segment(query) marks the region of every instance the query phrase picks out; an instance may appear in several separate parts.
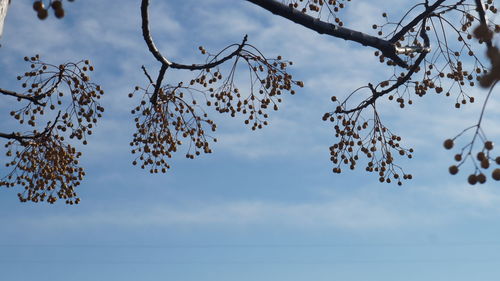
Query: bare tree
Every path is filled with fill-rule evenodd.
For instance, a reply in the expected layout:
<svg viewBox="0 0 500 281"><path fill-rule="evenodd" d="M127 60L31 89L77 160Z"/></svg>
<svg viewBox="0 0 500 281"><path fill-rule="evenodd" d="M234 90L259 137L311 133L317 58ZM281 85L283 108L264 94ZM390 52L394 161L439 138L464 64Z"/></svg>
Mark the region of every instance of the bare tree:
<svg viewBox="0 0 500 281"><path fill-rule="evenodd" d="M333 122L336 140L330 148L333 173L340 173L344 166L354 170L359 163L365 163L366 171L376 173L381 182L400 184L413 177L397 164L397 157L412 157L413 149L402 146L402 138L385 126L377 107L381 98L386 97L402 108L412 104L415 96L421 97L431 92L456 98L456 108L475 101L467 91L478 83L485 87L494 87L500 72L498 49L492 45L493 34L500 31L500 27L488 19L488 14L494 14L498 11L491 0L484 3L480 0L448 0L422 1L411 6L396 17L383 12L380 22L372 25L376 36L347 28L338 15L350 0L246 0L249 2L312 31L361 44L372 48L379 61L394 71L387 79L362 86L342 98L332 96L333 110L324 114L323 120ZM186 157L191 159L202 153L211 153L210 143L218 140L212 135L217 126L207 113L209 107L222 114L245 116L245 122L253 131L268 125L269 110L276 110L284 95L296 93L297 89L304 86L302 82L293 78L287 70L292 62L279 56L267 57L254 46L246 35L239 41L213 53L200 46L199 51L207 57L203 63L185 64L174 62L157 48L151 35L148 11L150 0L142 0L140 9L143 37L149 51L159 63L157 74L153 77L143 65L147 85L136 86L129 97L140 97L137 106L133 109L136 131L130 144L136 157L133 163L152 173L167 172L172 154L185 147ZM76 159L81 155L66 140L75 138L86 144L93 127L104 110L97 102L103 93L101 87L91 82L88 73L94 70L87 60L59 65L51 65L34 56L26 59L31 69L18 79L23 84L21 93L0 88L0 93L6 97L17 98L23 107L10 113L22 124L34 128L24 132L0 133L0 137L7 140L10 173L0 180L0 184L9 187L20 185L26 189L18 195L22 201L45 201L53 203L60 197L70 204L79 203L75 190L85 174ZM478 123L466 129L456 137L445 141L444 148L453 149L454 140L470 129L475 129L472 140L455 157L457 164L450 167L450 173L455 174L463 163L470 159L476 168L469 178L471 184L486 182L484 173L491 160L500 164L500 159L489 155L494 146L481 129L484 106ZM236 85L235 73L241 69L240 65L244 65L250 81L249 91ZM169 72L187 70L194 75L189 80L164 83ZM33 7L41 20L50 15L43 1L34 1ZM47 6L53 9L56 18L65 16L61 0L51 0ZM492 71L476 53L482 51L480 44L485 44ZM500 169L495 169L491 176L500 181ZM474 144L480 140L482 145L475 157ZM36 119L43 114L43 122Z"/></svg>

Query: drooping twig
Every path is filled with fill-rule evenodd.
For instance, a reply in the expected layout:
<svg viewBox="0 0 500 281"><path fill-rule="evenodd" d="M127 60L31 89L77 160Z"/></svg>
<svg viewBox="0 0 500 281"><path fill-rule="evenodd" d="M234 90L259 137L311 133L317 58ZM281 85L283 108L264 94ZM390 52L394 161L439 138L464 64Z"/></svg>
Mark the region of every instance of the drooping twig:
<svg viewBox="0 0 500 281"><path fill-rule="evenodd" d="M415 61L415 62L410 68L406 75L400 78L390 87L384 90L379 92L369 83L369 87L372 92L372 96L366 100L360 103L357 107L347 110L340 108L336 109L336 113L348 114L357 111L361 110L365 108L370 105L374 104L377 99L382 96L395 90L405 83L410 80L412 76L416 71L428 53L423 51L419 56ZM424 48L429 48L430 44L429 38L425 30L425 26L426 18L423 18L423 25L420 34L421 37L424 41Z"/></svg>
<svg viewBox="0 0 500 281"><path fill-rule="evenodd" d="M427 17L438 8L440 4L441 4L446 0L437 0L433 5L426 7L426 9L412 20L411 22L406 25L389 40L391 43L395 43L409 31L425 18Z"/></svg>
<svg viewBox="0 0 500 281"><path fill-rule="evenodd" d="M27 140L33 140L51 134L55 127L60 117L61 113L59 110L58 114L52 123L48 121L46 128L41 132L36 132L36 131L31 135L24 135L19 133L15 133L15 132L9 134L0 132L0 138L11 139L18 141L21 145L25 145L28 143Z"/></svg>

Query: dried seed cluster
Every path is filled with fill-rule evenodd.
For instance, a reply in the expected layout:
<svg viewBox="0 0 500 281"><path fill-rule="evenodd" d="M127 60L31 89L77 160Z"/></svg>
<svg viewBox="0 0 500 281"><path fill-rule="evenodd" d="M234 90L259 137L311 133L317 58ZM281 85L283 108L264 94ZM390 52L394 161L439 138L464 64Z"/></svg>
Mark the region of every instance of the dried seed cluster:
<svg viewBox="0 0 500 281"><path fill-rule="evenodd" d="M376 111L374 109L374 119L363 120L358 113L346 115L331 113L326 113L323 117L323 121L329 121L334 123L335 136L339 141L330 147L330 160L334 163L333 173L341 173L341 166L348 166L350 170L354 170L359 162L364 161L360 158L366 158L366 162L365 171L377 174L380 182L390 183L393 181L402 186L402 180L412 179L412 174L406 174L399 166L394 163L396 156L412 158L413 149L408 149L404 148L400 145L401 137L394 134L387 129L382 123ZM335 97L331 99L335 102L338 100Z"/></svg>
<svg viewBox="0 0 500 281"><path fill-rule="evenodd" d="M339 26L343 26L344 23L341 20L337 15L337 14L341 9L345 8L347 2L349 2L352 0L288 0L282 2L286 3L290 7L299 10L303 13L308 13L321 19L322 14L327 14L327 20L339 25Z"/></svg>
<svg viewBox="0 0 500 281"><path fill-rule="evenodd" d="M99 85L90 82L89 72L93 71L94 67L86 60L75 63L68 63L57 66L43 62L38 55L30 58L24 57L25 61L30 64L31 70L17 77L24 91L22 96L18 97L18 102L27 102L22 108L9 112L22 125L27 125L33 129L27 133L12 133L9 140L5 146L7 150L6 156L13 158L6 165L12 169L10 173L0 180L0 185L10 187L21 185L25 187L25 191L19 195L22 202L30 201L35 202L46 201L53 204L57 198L65 199L68 204L78 203L75 191L84 175L83 168L79 167L77 159L82 154L73 147L65 142L66 138L80 140L83 144L87 144L87 136L91 135L98 118L102 117L104 109L98 102L104 92Z"/></svg>
<svg viewBox="0 0 500 281"><path fill-rule="evenodd" d="M26 72L16 78L22 82L21 86L25 91L25 95L33 99L26 106L10 113L21 124L25 123L33 127L37 126L37 119L42 115L51 111L62 111L60 123L55 127L62 132L69 132L68 136L72 139L75 138L87 144L86 136L92 134L92 129L97 121L102 115L104 109L98 102L104 92L99 85L91 82L89 74L94 68L87 59L76 63L68 63L57 66L43 62L38 55L30 58L26 57L23 59L30 64L31 71Z"/></svg>
<svg viewBox="0 0 500 281"><path fill-rule="evenodd" d="M45 6L45 1L39 0L33 2L33 8L37 14L37 16L40 20L44 20L48 17L49 13L49 7L53 9L55 17L59 19L63 18L65 14L65 11L63 7L63 1L61 0L49 0L47 6ZM72 2L75 0L68 0L68 2Z"/></svg>
<svg viewBox="0 0 500 281"><path fill-rule="evenodd" d="M468 128L452 139L446 139L443 144L445 149L450 150L454 148L456 139L458 138L467 131L471 129L476 129L472 141L468 143L460 149L460 152L454 155L454 159L457 163L449 167L450 174L454 175L458 174L461 166L468 160L474 165L474 172L468 176L467 181L470 185L475 185L476 183L483 184L487 181L488 176L486 176L487 172L493 162L494 163L500 166L500 156L495 157L491 155L494 145L492 141L486 139L483 133L479 130L479 126L473 126ZM493 180L500 181L500 168L496 168L490 173ZM482 143L482 147L478 152L473 152L475 141L479 138Z"/></svg>
<svg viewBox="0 0 500 281"><path fill-rule="evenodd" d="M244 116L244 123L250 126L252 130L260 129L267 125L269 116L266 111L269 107L278 110L278 105L281 101L281 95L285 93L295 94L294 86L303 87L303 82L293 80L286 67L293 63L283 60L280 55L275 59L267 59L251 46L247 44L234 59L227 75L223 75L223 71L219 66L213 69L207 68L200 70L197 76L186 83L180 83L176 86L168 85L161 88L157 98L153 99L153 83L146 88L136 87L134 92L128 96L132 97L138 93L142 93L142 99L139 105L132 110L137 130L130 144L133 148L131 153L139 155L132 163L144 169L148 168L151 173L166 172L169 167L167 160L172 157L172 153L177 151L180 145L187 141L188 145L186 157L192 159L203 153L211 153L210 141L218 141L206 133L216 131L216 125L203 108L212 108L219 113L228 114L233 117L240 115ZM239 69L238 62L245 62L249 74L251 86L249 93L243 93L235 84L236 79L235 72ZM201 53L208 56L206 63L208 64L219 59L223 54L212 55L202 47L198 47Z"/></svg>
<svg viewBox="0 0 500 281"><path fill-rule="evenodd" d="M423 46L420 29L424 28L429 37L433 37L431 47L432 53L425 58L422 64L417 67L415 72L420 74L419 78L413 78L407 82L405 86L396 88L388 98L395 101L402 107L413 104L412 94L422 97L430 91L439 94L443 93L447 96L456 95L456 100L454 105L457 109L468 103L474 102L474 97L467 95L467 87L475 86L477 81L481 81L482 76L487 76L487 69L472 50L473 37L470 28L478 22L474 6L463 3L451 9L447 5L439 8L434 12L444 19L442 28L433 31L432 26L428 21L427 26L412 29L396 43L396 47L409 46ZM371 26L378 31L378 35L389 34L384 38L389 38L395 34L394 29L401 21L399 20L395 22L389 21L387 13L381 14L386 22L382 24L375 24ZM405 76L407 72L400 72L395 68L392 77L381 83L382 87L391 86ZM409 52L406 56L406 64L412 65L420 54ZM375 54L383 64L396 65L391 61L386 59L382 53L376 50ZM497 12L492 0L486 4L486 10L493 13ZM500 33L500 26L489 21L490 29ZM471 57L473 63L469 63ZM454 24L459 25L457 29Z"/></svg>
<svg viewBox="0 0 500 281"><path fill-rule="evenodd" d="M235 117L239 114L245 116L244 123L250 126L252 130L260 129L269 124L267 120L269 116L265 111L269 108L275 110L279 110L279 105L282 101L281 95L285 93L295 94L294 86L303 87L303 81L294 81L292 75L287 72L287 67L294 63L285 60L280 56L274 59L269 59L264 57L255 49L249 45L249 49L243 49L236 59L227 76L223 78L222 71L219 67L214 71L207 69L201 71L199 75L189 83L189 87L198 87L199 91L204 92L203 98L206 105L214 108L217 112L230 114L231 117ZM240 89L235 85L237 65L239 61L244 61L247 65L249 72L249 78L251 85L249 93L242 93ZM214 56L209 54L209 61L215 60ZM201 47L202 53L205 49Z"/></svg>
<svg viewBox="0 0 500 281"><path fill-rule="evenodd" d="M340 164L348 165L353 170L358 159L360 151L370 159L378 150L383 159L377 167L379 173L390 169L386 168L394 162L393 155L406 155L411 158L411 149L401 149L398 142L400 138L392 134L381 123L376 112L375 103L380 96L387 95L388 99L397 103L401 108L413 104L415 96L422 97L430 92L456 97L455 107L459 108L465 104L475 102L475 97L467 95L467 88L480 84L491 85L500 75L490 73L473 50L473 36L470 28L478 23L477 13L474 6L464 2L460 2L452 7L445 5L438 7L430 18L411 29L395 43L396 47L410 50L399 55L410 67L401 71L401 67L391 60L387 59L380 51L375 51L375 55L381 63L394 67L393 74L387 79L374 86L362 87L350 94L337 108L334 112L325 114L324 119L335 122L335 130L340 142L331 147L332 160L337 166L333 172L340 172ZM383 24L373 24L372 28L384 39L391 39L405 24L413 19L410 13L395 21L391 21L386 13L382 13ZM480 170L488 167L491 160L487 151L481 151L475 164L476 170L469 178L470 182L484 182L484 173ZM487 27L475 31L475 37L484 42L492 38L494 33L500 32L500 26L489 20ZM493 63L492 72L500 73L500 51L491 47L487 55ZM369 94L358 106L346 107L356 95L364 93L360 90L370 88ZM365 122L360 112L367 108L373 108L374 117ZM487 12L495 14L497 10L492 1L487 1L485 8ZM473 157L463 151L454 158L458 161ZM422 53L428 40L431 44L431 54ZM375 171L375 161L369 161L366 170ZM450 172L457 173L461 163L450 168ZM380 181L387 181L388 177L384 173L384 177L380 176ZM497 174L500 179L500 170L492 172L492 177ZM412 178L402 173L402 179ZM399 174L393 171L393 175Z"/></svg>
<svg viewBox="0 0 500 281"><path fill-rule="evenodd" d="M19 145L14 141L8 142L6 146L11 149L6 156L13 156L13 160L6 164L6 167L11 167L16 171L0 181L0 186L12 187L18 185L24 187L24 191L17 194L21 202L31 201L36 203L45 201L52 204L56 202L59 198L64 200L68 204L78 204L80 200L75 191L76 187L80 185L81 181L85 175L83 168L79 166L78 158L82 155L75 148L63 142L60 136L56 135L52 135L48 133L36 137ZM14 155L11 154L14 149Z"/></svg>
<svg viewBox="0 0 500 281"><path fill-rule="evenodd" d="M185 96L184 91L190 91L179 84L176 88L168 85L160 89L156 104L149 101L152 94L148 88L144 89L137 87L134 92L130 96L142 92L143 98L138 106L134 108L131 112L134 116L137 132L133 134L133 139L130 144L133 148L131 153L139 155L133 162L133 165L139 165L143 169L149 168L150 173L165 173L170 167L167 161L183 142L185 140L190 143L186 157L192 159L202 153L212 153L209 144L209 140L217 141L216 139L209 136L206 131L216 131L216 126L212 120L208 119L202 108L193 101L189 102L189 94Z"/></svg>

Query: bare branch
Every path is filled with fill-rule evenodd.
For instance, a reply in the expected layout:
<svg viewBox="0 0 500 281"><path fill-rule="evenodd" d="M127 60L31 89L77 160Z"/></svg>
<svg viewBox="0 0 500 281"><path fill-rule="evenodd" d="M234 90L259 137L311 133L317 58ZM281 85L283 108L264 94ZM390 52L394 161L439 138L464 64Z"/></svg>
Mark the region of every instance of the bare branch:
<svg viewBox="0 0 500 281"><path fill-rule="evenodd" d="M0 132L0 138L11 139L15 140L21 144L22 145L27 145L27 140L33 140L48 135L52 132L60 117L61 111L59 111L58 114L53 122L48 122L46 128L41 132L34 131L31 135L26 134L24 135L17 132L14 132L9 134Z"/></svg>
<svg viewBox="0 0 500 281"><path fill-rule="evenodd" d="M397 56L394 42L389 41L373 36L354 30L329 23L320 20L282 3L275 0L246 0L261 7L269 11L274 14L281 16L305 27L321 34L325 34L342 39L359 43L365 46L369 46L380 50L384 56L394 61L398 65L406 69L408 66L401 58Z"/></svg>
<svg viewBox="0 0 500 281"><path fill-rule="evenodd" d="M154 43L149 27L149 19L148 12L149 0L142 0L141 7L142 25L143 37L147 45L149 50L158 61L167 66L175 69L198 70L212 68L221 64L235 56L239 54L242 50L246 43L247 39L247 35L246 34L242 42L234 52L223 58L219 60L211 62L207 64L194 64L188 65L171 62L162 55Z"/></svg>
<svg viewBox="0 0 500 281"><path fill-rule="evenodd" d="M0 94L11 96L21 99L28 100L34 103L35 104L42 106L45 106L45 103L41 103L40 100L40 99L44 97L41 95L35 96L31 96L22 94L12 91L0 88Z"/></svg>
<svg viewBox="0 0 500 281"><path fill-rule="evenodd" d="M390 42L395 43L402 37L410 30L413 28L420 22L425 18L429 16L435 9L439 7L439 5L445 1L446 0L437 0L432 6L428 6L422 13L417 16L409 23L405 26L389 40Z"/></svg>
<svg viewBox="0 0 500 281"><path fill-rule="evenodd" d="M150 99L150 103L151 101L154 106L155 104L156 106L158 93L161 87L161 84L164 77L165 73L168 68L168 66L164 65L163 64L159 72L156 83L155 82L154 92Z"/></svg>
<svg viewBox="0 0 500 281"><path fill-rule="evenodd" d="M142 31L144 40L145 40L149 50L157 60L163 64L168 65L173 64L169 61L163 56L161 54L154 43L150 32L149 25L149 19L148 12L149 0L143 0L141 3L141 9L142 27Z"/></svg>
<svg viewBox="0 0 500 281"><path fill-rule="evenodd" d="M414 46L405 46L401 47L396 47L396 53L399 54L405 54L407 55L415 53L427 53L431 52L431 48L430 47Z"/></svg>
<svg viewBox="0 0 500 281"><path fill-rule="evenodd" d="M347 114L364 109L370 105L373 105L378 98L382 96L395 90L410 80L412 75L416 72L422 62L425 58L428 52L421 52L419 56L415 61L415 62L410 68L406 75L400 78L390 87L384 90L379 92L374 88L372 84L368 84L369 88L372 92L372 96L360 103L357 107L347 110L345 110L340 107L336 109L335 113L340 113ZM420 34L421 37L424 41L424 48L429 48L430 41L425 29L426 18L423 18L423 25Z"/></svg>
<svg viewBox="0 0 500 281"><path fill-rule="evenodd" d="M219 60L215 61L205 64L199 64L185 65L181 64L173 63L169 66L172 68L179 69L195 70L199 70L213 68L236 56L240 54L246 44L248 37L249 36L245 35L241 43L239 44L237 49L230 54L224 57Z"/></svg>
<svg viewBox="0 0 500 281"><path fill-rule="evenodd" d="M147 71L144 65L141 67L144 73L148 79L151 84L152 84L154 83L151 77Z"/></svg>

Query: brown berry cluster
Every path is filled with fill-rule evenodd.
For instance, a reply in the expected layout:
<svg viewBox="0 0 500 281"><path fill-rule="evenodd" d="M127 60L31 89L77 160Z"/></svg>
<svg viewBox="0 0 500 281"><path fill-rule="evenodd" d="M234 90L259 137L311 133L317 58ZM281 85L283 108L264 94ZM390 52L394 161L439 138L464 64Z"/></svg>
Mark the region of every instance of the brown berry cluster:
<svg viewBox="0 0 500 281"><path fill-rule="evenodd" d="M283 2L287 4L290 7L299 10L303 13L308 13L321 19L322 14L325 13L328 20L331 20L340 26L343 26L343 23L337 14L341 9L345 8L347 2L349 2L352 0L288 0Z"/></svg>
<svg viewBox="0 0 500 281"><path fill-rule="evenodd" d="M198 77L190 81L190 87L201 87L202 91L206 93L204 97L207 106L212 107L218 112L230 114L231 117L235 117L240 114L245 116L244 123L251 126L252 130L260 129L269 124L267 120L269 116L266 111L269 107L277 111L282 100L281 96L285 93L295 94L294 86L303 87L303 81L294 81L292 75L287 72L287 67L293 63L285 60L280 56L275 59L268 59L262 56L261 54L257 55L249 49L243 49L226 78L222 77L222 70L218 67L215 72L208 69L203 70ZM245 68L249 70L249 78L251 85L249 93L245 94L234 83L236 79L235 74L238 69L236 64L240 61L244 61L247 65Z"/></svg>
<svg viewBox="0 0 500 281"><path fill-rule="evenodd" d="M129 98L138 93L143 94L140 104L131 111L134 116L137 132L133 134L133 141L129 144L133 147L132 153L138 155L132 165L139 165L143 169L148 168L150 173L165 173L170 167L167 161L185 140L189 143L186 157L192 159L202 153L212 153L209 144L210 139L216 142L217 140L208 135L206 131L216 131L216 126L194 99L191 90L180 83L176 87L168 85L161 88L155 102L151 103L152 85L145 89L136 86L134 93L129 94Z"/></svg>
<svg viewBox="0 0 500 281"><path fill-rule="evenodd" d="M493 163L500 165L500 156L495 157L490 154L494 148L494 145L492 141L486 139L480 130L476 130L473 140L461 148L459 153L454 155L454 160L458 163L449 167L450 174L454 175L458 174L460 168L467 160L471 161L474 167L474 172L468 176L467 181L469 184L474 185L477 183L484 184L487 180L487 171ZM457 138L470 129L480 128L477 126L473 126L468 128L454 138L452 139L446 139L443 144L444 148L450 150L455 146L455 142ZM491 178L497 181L500 181L500 168L495 168L491 173ZM474 145L478 137L482 143L482 147L478 152L473 152Z"/></svg>
<svg viewBox="0 0 500 281"><path fill-rule="evenodd" d="M39 135L23 136L17 135L22 141L10 141L5 145L9 150L6 155L14 158L5 165L12 168L12 172L4 178L0 180L0 186L12 187L18 185L24 187L24 191L17 194L21 202L31 201L36 203L45 201L52 204L56 202L59 198L65 200L66 204L78 204L80 200L75 191L76 187L80 185L81 181L85 175L83 168L79 166L78 158L82 155L75 148L70 145L63 142L62 137L49 131L47 131Z"/></svg>
<svg viewBox="0 0 500 281"><path fill-rule="evenodd" d="M400 107L403 108L407 105L413 105L412 93L421 98L431 91L437 94L442 94L443 92L445 96L450 97L455 88L458 93L456 97L455 107L458 108L468 103L474 103L475 97L471 96L465 91L464 86L474 86L475 84L474 80L480 80L480 73L486 73L486 69L482 67L476 67L472 73L462 69L462 62L458 61L455 68L451 70L447 73L443 72L434 73L435 65L431 64L427 65L427 71L424 73L421 81L408 81L407 86L395 89L388 97L389 100L397 102ZM393 80L388 80L381 82L378 86L382 88L391 86L399 81L393 77ZM406 74L404 73L400 73L399 80ZM445 78L449 79L453 83L446 83ZM420 71L420 67L417 67L416 73Z"/></svg>
<svg viewBox="0 0 500 281"><path fill-rule="evenodd" d="M491 12L495 14L499 11L498 10L494 4L494 0L487 0L485 4L484 9Z"/></svg>
<svg viewBox="0 0 500 281"><path fill-rule="evenodd" d="M75 138L87 145L87 136L92 134L93 128L104 111L98 101L104 93L100 86L91 82L88 73L95 68L86 60L75 63L66 63L57 66L43 62L37 54L36 56L29 58L25 56L24 60L30 64L30 70L16 78L21 81L24 92L15 96L19 102L25 102L24 106L9 113L22 125L28 125L33 129L27 133L15 133L1 135L9 140L6 146L8 150L6 156L14 158L6 164L12 169L10 173L1 179L1 184L8 187L19 185L25 186L26 191L20 195L21 201L44 202L54 203L56 197L66 199L68 204L77 203L75 189L79 184L84 175L83 168L79 167L77 159L82 154L65 142L66 138Z"/></svg>
<svg viewBox="0 0 500 281"><path fill-rule="evenodd" d="M37 126L37 119L49 112L53 112L57 111L61 112L60 123L55 127L63 133L68 132L69 138L81 140L83 144L87 144L86 136L92 134L92 130L97 121L102 115L104 108L100 105L98 101L104 93L100 86L90 81L89 73L95 70L88 59L75 63L69 62L58 66L46 63L40 60L40 57L37 55L31 58L25 57L24 60L30 64L31 70L16 78L22 82L21 86L25 89L25 97L30 101L28 104L16 111L11 111L10 114L21 124L25 123L33 127Z"/></svg>
<svg viewBox="0 0 500 281"><path fill-rule="evenodd" d="M285 60L280 56L275 59L267 59L251 45L245 45L234 57L234 62L229 68L227 75L223 75L223 70L219 64L212 68L207 67L200 70L196 77L185 84L181 82L177 86L168 85L161 87L157 97L154 94L154 85L151 79L148 88L136 87L134 92L128 95L132 97L137 93L142 93L142 99L139 105L132 110L135 120L137 131L134 135L131 144L133 148L132 153L139 156L132 162L144 169L148 168L151 173L166 172L170 166L167 161L183 142L187 140L188 144L188 151L186 157L192 159L203 153L212 153L208 140L216 141L214 137L207 135L207 131L216 131L216 124L209 118L204 108L212 108L217 112L235 117L239 115L244 116L244 123L250 126L252 130L260 129L269 124L267 109L278 110L278 105L282 100L281 96L286 93L295 94L294 86L303 87L303 82L293 80L291 75L287 72L287 67L293 63ZM243 92L234 84L237 79L235 72L241 69L248 70L251 86L248 93ZM213 55L207 52L204 47L199 47L200 52L208 57L205 65L210 65L218 60L223 56L223 52ZM245 62L245 67L238 66L238 62Z"/></svg>
<svg viewBox="0 0 500 281"><path fill-rule="evenodd" d="M345 114L325 113L322 120L334 123L335 136L339 141L330 147L330 160L334 163L333 173L342 173L341 166L348 166L350 170L354 170L359 162L364 161L360 158L366 158L366 162L365 171L377 174L380 182L390 183L393 181L402 186L402 180L412 179L412 174L407 174L394 162L396 156L412 158L413 149L406 149L401 146L401 137L394 134L383 125L376 110L374 108L373 118L366 120L362 118L359 111L349 114ZM332 97L332 101L337 102L336 97Z"/></svg>
<svg viewBox="0 0 500 281"><path fill-rule="evenodd" d="M48 1L48 5L46 6L43 0L38 0L33 2L33 8L37 14L37 16L40 20L44 20L48 17L49 13L49 8L52 8L54 12L55 17L59 19L63 18L65 14L65 11L63 7L63 1L61 0L50 0ZM73 2L75 0L68 0L69 2Z"/></svg>
<svg viewBox="0 0 500 281"><path fill-rule="evenodd" d="M442 18L443 27L434 31L429 24L410 29L396 44L397 47L408 46L423 47L421 32L423 28L431 39L431 52L420 65L416 66L415 72L421 74L408 81L405 87L398 87L388 99L396 100L402 108L407 104L412 104L412 92L421 97L430 91L439 94L443 93L447 96L456 95L455 107L459 108L465 104L474 102L474 97L467 95L467 87L476 86L478 79L481 83L481 76L487 73L487 68L473 50L473 36L470 28L477 25L478 21L474 5L459 3L452 7L445 5L439 7L434 13ZM371 27L377 30L379 35L388 34L385 38L389 38L394 35L394 27L407 19L403 18L393 23L388 20L387 14L383 12L382 16L386 22L382 24L375 24ZM420 54L416 52L409 52L399 56L405 58L407 65L413 65ZM408 73L398 71L398 67L395 67L393 75L387 81L394 84ZM395 66L396 65L377 50L375 54L381 63ZM487 1L486 10L492 13L497 13L492 1ZM500 26L496 25L492 21L488 22L490 29L500 33Z"/></svg>

